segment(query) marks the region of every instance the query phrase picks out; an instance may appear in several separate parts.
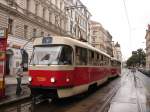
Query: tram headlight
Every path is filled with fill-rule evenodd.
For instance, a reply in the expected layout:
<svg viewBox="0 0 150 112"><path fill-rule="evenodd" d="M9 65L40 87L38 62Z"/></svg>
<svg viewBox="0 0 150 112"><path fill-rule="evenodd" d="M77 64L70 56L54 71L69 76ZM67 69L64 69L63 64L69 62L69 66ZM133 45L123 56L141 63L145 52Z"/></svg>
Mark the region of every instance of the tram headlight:
<svg viewBox="0 0 150 112"><path fill-rule="evenodd" d="M28 79L30 83L32 81L32 77L30 77Z"/></svg>
<svg viewBox="0 0 150 112"><path fill-rule="evenodd" d="M66 78L66 82L70 82L70 79L68 78Z"/></svg>
<svg viewBox="0 0 150 112"><path fill-rule="evenodd" d="M52 84L53 83L56 82L56 79L53 77L52 76L50 80Z"/></svg>

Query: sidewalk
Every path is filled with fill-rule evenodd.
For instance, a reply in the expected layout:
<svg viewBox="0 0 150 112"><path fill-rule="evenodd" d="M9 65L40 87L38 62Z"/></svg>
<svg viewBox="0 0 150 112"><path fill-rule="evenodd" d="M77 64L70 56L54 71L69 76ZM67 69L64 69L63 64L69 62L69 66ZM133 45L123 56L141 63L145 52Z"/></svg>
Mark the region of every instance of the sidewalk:
<svg viewBox="0 0 150 112"><path fill-rule="evenodd" d="M25 99L30 97L30 89L29 89L27 84L29 83L28 80L28 76L25 72L24 75L22 79L22 92L20 96L16 96L16 87L17 83L16 76L6 76L5 79L5 86L6 84L5 89L6 87L5 93L6 97L2 99L0 99L0 106L15 102L21 100Z"/></svg>
<svg viewBox="0 0 150 112"><path fill-rule="evenodd" d="M143 74L137 71L136 73L129 72L129 74L127 73L126 75L122 76L121 82L121 86L120 88L113 99L112 99L109 111L107 112L150 112L149 106L148 101L149 103L150 89L149 85L150 81L150 78L149 78Z"/></svg>

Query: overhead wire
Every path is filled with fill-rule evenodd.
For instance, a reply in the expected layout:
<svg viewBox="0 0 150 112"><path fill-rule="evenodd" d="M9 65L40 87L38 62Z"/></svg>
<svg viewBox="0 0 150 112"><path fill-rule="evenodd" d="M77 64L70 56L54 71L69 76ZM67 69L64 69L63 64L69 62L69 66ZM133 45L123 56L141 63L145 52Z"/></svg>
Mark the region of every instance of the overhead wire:
<svg viewBox="0 0 150 112"><path fill-rule="evenodd" d="M132 37L131 34L132 36L132 31L130 22L127 8L125 0L123 0L123 4L126 18L127 19L127 23L129 28L129 43L131 46L127 46L130 48L128 49L132 51Z"/></svg>

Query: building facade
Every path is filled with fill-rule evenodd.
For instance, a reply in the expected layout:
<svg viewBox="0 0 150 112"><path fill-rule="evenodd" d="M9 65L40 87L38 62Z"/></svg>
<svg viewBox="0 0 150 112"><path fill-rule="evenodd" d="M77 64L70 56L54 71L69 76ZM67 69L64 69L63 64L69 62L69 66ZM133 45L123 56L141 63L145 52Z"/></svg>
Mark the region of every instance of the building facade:
<svg viewBox="0 0 150 112"><path fill-rule="evenodd" d="M112 45L113 43L111 34L107 31L105 31L106 38L105 42L106 48L105 46L106 50L107 54L109 54L112 58L113 56L113 50Z"/></svg>
<svg viewBox="0 0 150 112"><path fill-rule="evenodd" d="M71 20L70 15L66 9L67 6L69 8L73 5L69 6L68 1L72 1L73 0L0 0L0 27L4 28L8 28L8 42L7 55L6 68L7 74L14 75L16 68L21 64L19 63L23 63L24 67L25 71L26 70L31 56L32 54L32 40L36 37L44 36L57 35L74 37L74 38L79 39L76 37L82 37L86 39L84 40L88 40L88 34L89 36L88 29L88 22L87 20L89 19L88 15L85 10L86 9L87 8L81 8L84 9L84 10L74 9L72 12L76 11L74 17L73 15L73 25L77 22L74 22L77 16L77 18L78 18L82 15L76 15L80 12L84 15L85 19L78 19L78 27L81 25L84 29L80 30L81 33L77 32L79 30L75 29L76 33L77 33L76 36L73 35L71 28L68 26L71 26L69 21ZM83 4L78 0L77 0L78 2L73 1L74 4L75 3L79 3ZM23 48L26 50L19 50ZM80 21L85 21L83 22Z"/></svg>
<svg viewBox="0 0 150 112"><path fill-rule="evenodd" d="M104 52L110 55L111 56L113 56L112 45L112 37L108 31L104 29L102 25L98 22L94 21L91 21L90 25L91 23L91 44L92 46L97 48L98 49L99 49Z"/></svg>
<svg viewBox="0 0 150 112"><path fill-rule="evenodd" d="M113 52L113 56L114 58L119 60L122 61L122 54L120 44L117 42L112 44Z"/></svg>
<svg viewBox="0 0 150 112"><path fill-rule="evenodd" d="M90 19L91 15L90 13L80 0L66 0L66 12L68 16L68 26L67 24L68 33L70 36L81 41L88 42L89 42L90 38Z"/></svg>
<svg viewBox="0 0 150 112"><path fill-rule="evenodd" d="M145 35L146 43L146 69L149 70L150 68L150 25L148 25L148 29L146 31L146 37Z"/></svg>

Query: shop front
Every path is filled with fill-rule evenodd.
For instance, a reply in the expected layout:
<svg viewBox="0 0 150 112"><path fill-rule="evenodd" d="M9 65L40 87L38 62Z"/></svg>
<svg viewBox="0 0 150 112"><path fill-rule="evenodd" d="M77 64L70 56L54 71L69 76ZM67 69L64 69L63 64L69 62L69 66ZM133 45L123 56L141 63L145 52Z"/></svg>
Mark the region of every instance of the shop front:
<svg viewBox="0 0 150 112"><path fill-rule="evenodd" d="M16 75L16 72L17 68L21 65L19 64L23 64L23 70L26 71L28 70L28 65L32 52L32 46L33 46L31 42L30 42L25 46L24 45L29 41L25 40L22 40L24 39L9 36L8 38L8 42L6 56L6 69L7 73L5 74L10 75ZM24 49L21 48L23 48L24 46Z"/></svg>

